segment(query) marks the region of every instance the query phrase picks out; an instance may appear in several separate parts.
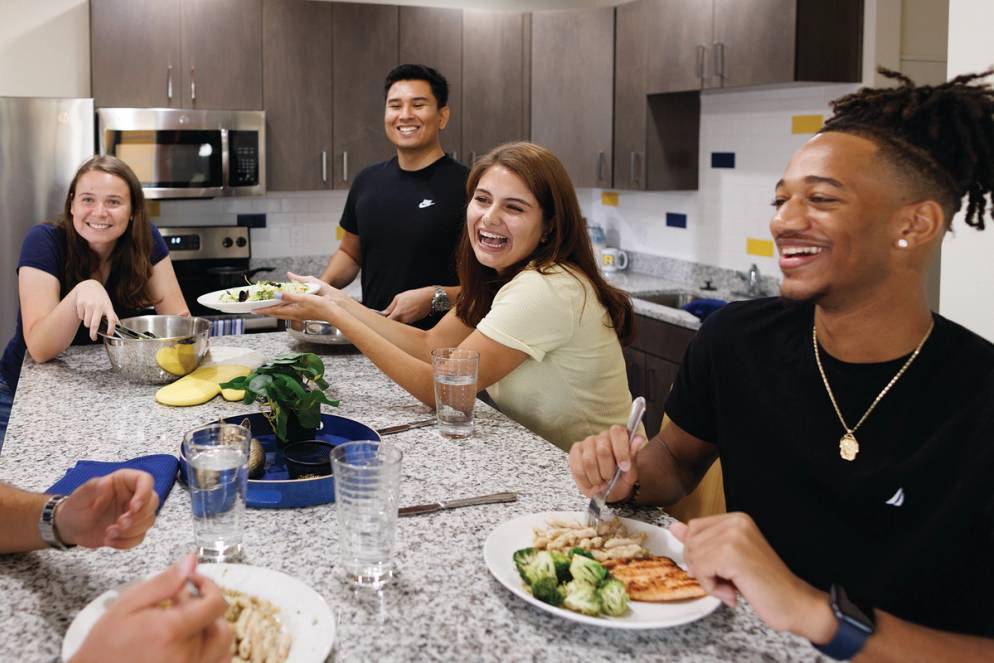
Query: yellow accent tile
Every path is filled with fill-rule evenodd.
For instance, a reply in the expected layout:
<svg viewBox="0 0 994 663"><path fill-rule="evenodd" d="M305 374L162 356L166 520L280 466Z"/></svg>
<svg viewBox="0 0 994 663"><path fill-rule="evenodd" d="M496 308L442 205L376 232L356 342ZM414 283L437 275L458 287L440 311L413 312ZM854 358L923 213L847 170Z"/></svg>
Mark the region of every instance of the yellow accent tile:
<svg viewBox="0 0 994 663"><path fill-rule="evenodd" d="M756 255L766 257L772 257L774 254L774 245L773 241L753 238L747 238L746 253L752 255Z"/></svg>
<svg viewBox="0 0 994 663"><path fill-rule="evenodd" d="M619 202L619 194L616 192L602 192L601 197L601 204L605 206L618 206Z"/></svg>
<svg viewBox="0 0 994 663"><path fill-rule="evenodd" d="M145 202L146 217L160 217L160 205L159 201L147 200Z"/></svg>
<svg viewBox="0 0 994 663"><path fill-rule="evenodd" d="M345 234L345 233L344 229L340 226L336 226L336 240L340 241L344 238Z"/></svg>
<svg viewBox="0 0 994 663"><path fill-rule="evenodd" d="M805 134L818 132L822 127L824 123L824 115L816 114L814 115L794 115L791 119L791 132L794 134Z"/></svg>

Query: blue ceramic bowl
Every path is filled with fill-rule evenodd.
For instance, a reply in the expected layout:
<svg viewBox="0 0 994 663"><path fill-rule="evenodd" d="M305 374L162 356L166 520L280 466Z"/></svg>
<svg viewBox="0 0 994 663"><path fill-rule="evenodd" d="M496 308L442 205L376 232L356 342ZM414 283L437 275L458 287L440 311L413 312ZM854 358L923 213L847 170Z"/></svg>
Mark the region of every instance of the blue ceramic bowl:
<svg viewBox="0 0 994 663"><path fill-rule="evenodd" d="M332 476L301 478L291 477L286 460L267 419L261 412L247 415L241 414L224 418L225 423L240 424L247 418L250 423L253 437L259 440L266 453L266 469L259 479L249 479L247 483L246 506L253 508L294 508L334 502L334 480ZM372 428L358 421L337 415L322 414L322 426L315 435L316 440L329 445L325 458L330 465L330 450L338 444L358 440L381 440L379 434ZM187 466L181 443L179 456L181 480L186 481Z"/></svg>

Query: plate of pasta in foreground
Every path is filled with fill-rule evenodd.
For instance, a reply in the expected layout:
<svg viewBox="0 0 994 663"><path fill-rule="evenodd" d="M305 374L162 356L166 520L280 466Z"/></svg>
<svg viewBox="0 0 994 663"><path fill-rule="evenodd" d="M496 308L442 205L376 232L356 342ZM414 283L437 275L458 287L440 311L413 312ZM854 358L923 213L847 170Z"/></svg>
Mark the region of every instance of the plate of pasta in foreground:
<svg viewBox="0 0 994 663"><path fill-rule="evenodd" d="M325 660L331 651L335 637L335 619L323 598L311 588L299 580L276 570L241 564L199 564L196 571L212 580L222 589L228 604L227 618L235 636L233 661L261 660L282 663L318 663ZM92 627L128 585L107 591L93 600L78 613L66 633L62 648L62 660L67 661L76 653Z"/></svg>
<svg viewBox="0 0 994 663"><path fill-rule="evenodd" d="M502 524L492 531L484 545L484 561L494 577L511 592L536 607L573 621L615 629L648 629L670 627L692 622L713 612L721 604L718 599L706 594L685 571L682 545L667 529L628 518L618 518L600 523L596 528L586 527L584 512L543 512L520 517Z"/></svg>

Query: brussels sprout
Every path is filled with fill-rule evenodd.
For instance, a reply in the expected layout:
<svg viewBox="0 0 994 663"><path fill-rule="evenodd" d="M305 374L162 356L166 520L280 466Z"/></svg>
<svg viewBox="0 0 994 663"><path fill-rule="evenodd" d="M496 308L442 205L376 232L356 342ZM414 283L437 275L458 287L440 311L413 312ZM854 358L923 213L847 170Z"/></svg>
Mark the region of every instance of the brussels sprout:
<svg viewBox="0 0 994 663"><path fill-rule="evenodd" d="M575 580L566 585L566 596L563 603L564 607L576 612L592 616L596 616L600 614L602 609L601 598L596 587L586 583Z"/></svg>
<svg viewBox="0 0 994 663"><path fill-rule="evenodd" d="M544 577L535 582L531 587L533 596L537 599L544 602L555 606L559 606L563 603L564 595L560 590L555 578Z"/></svg>
<svg viewBox="0 0 994 663"><path fill-rule="evenodd" d="M573 556L569 570L575 581L583 582L596 588L600 583L608 574L607 569L598 562L585 556L577 554Z"/></svg>

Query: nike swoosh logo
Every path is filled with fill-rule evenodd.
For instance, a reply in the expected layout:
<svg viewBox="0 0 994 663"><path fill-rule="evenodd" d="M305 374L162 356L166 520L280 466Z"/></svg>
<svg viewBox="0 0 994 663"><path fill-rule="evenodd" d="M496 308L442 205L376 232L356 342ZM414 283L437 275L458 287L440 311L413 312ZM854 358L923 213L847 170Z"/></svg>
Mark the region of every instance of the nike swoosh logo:
<svg viewBox="0 0 994 663"><path fill-rule="evenodd" d="M429 207L435 204L433 200L428 199L424 199L419 203L418 208L423 209Z"/></svg>

